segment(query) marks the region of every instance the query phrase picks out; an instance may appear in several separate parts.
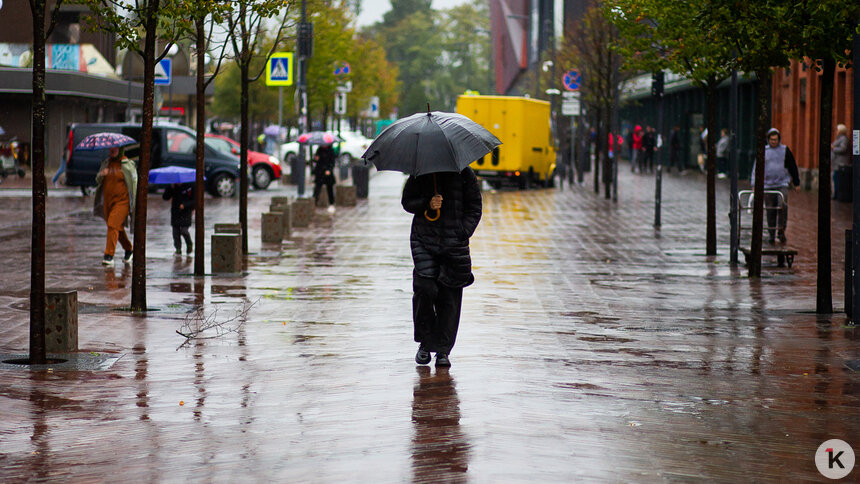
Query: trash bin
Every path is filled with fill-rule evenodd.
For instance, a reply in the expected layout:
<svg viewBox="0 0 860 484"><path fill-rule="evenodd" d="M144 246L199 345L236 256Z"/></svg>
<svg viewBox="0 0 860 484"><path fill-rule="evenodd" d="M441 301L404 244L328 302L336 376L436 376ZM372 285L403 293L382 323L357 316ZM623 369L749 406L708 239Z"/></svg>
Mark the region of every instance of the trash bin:
<svg viewBox="0 0 860 484"><path fill-rule="evenodd" d="M353 183L356 188L356 198L364 199L368 198L369 186L369 166L365 166L364 161L360 161L352 165L352 171Z"/></svg>
<svg viewBox="0 0 860 484"><path fill-rule="evenodd" d="M852 183L853 171L852 166L841 166L836 169L834 180L836 201L845 202L852 202L853 198L853 188Z"/></svg>

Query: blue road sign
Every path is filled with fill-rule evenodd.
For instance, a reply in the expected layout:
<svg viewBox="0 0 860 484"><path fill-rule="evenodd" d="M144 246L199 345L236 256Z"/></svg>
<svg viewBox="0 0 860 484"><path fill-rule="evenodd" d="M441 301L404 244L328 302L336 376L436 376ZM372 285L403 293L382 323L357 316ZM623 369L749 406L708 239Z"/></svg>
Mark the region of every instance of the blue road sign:
<svg viewBox="0 0 860 484"><path fill-rule="evenodd" d="M280 52L272 54L268 61L266 75L266 86L289 86L293 84L293 71L292 66L293 56L293 52Z"/></svg>
<svg viewBox="0 0 860 484"><path fill-rule="evenodd" d="M342 75L349 74L350 72L350 67L349 63L341 63L343 64L338 64L335 66L334 73L336 75Z"/></svg>
<svg viewBox="0 0 860 484"><path fill-rule="evenodd" d="M170 85L171 81L172 59L168 58L164 58L156 65L155 70L155 74L154 85Z"/></svg>
<svg viewBox="0 0 860 484"><path fill-rule="evenodd" d="M581 74L576 70L570 70L563 75L563 84L566 90L571 91L577 91L580 89L582 80L581 79Z"/></svg>

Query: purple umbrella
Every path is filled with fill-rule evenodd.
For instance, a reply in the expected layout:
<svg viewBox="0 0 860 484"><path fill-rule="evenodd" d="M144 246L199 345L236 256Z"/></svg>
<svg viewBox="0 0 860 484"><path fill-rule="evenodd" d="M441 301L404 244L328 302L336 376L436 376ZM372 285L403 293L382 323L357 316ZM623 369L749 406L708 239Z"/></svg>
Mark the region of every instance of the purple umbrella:
<svg viewBox="0 0 860 484"><path fill-rule="evenodd" d="M279 136L280 132L280 127L277 125L268 125L263 131L264 135L275 137Z"/></svg>
<svg viewBox="0 0 860 484"><path fill-rule="evenodd" d="M106 132L101 132L90 135L86 137L77 145L75 149L91 151L125 146L138 143L135 139L120 133Z"/></svg>
<svg viewBox="0 0 860 484"><path fill-rule="evenodd" d="M149 171L149 183L161 185L166 184L177 184L194 182L196 179L196 170L194 169L177 166L168 166L154 169Z"/></svg>

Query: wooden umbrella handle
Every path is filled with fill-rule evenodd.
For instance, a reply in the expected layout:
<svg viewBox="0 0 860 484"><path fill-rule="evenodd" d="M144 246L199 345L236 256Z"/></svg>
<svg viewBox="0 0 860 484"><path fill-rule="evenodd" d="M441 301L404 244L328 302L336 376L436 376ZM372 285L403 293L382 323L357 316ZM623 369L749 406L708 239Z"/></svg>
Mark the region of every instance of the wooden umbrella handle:
<svg viewBox="0 0 860 484"><path fill-rule="evenodd" d="M432 222L437 220L441 217L441 212L439 209L435 209L436 215L431 217L426 209L424 215L427 220ZM439 194L438 193L436 182L436 175L434 172L433 176L434 186L434 196ZM428 104L428 114L429 112L429 102Z"/></svg>

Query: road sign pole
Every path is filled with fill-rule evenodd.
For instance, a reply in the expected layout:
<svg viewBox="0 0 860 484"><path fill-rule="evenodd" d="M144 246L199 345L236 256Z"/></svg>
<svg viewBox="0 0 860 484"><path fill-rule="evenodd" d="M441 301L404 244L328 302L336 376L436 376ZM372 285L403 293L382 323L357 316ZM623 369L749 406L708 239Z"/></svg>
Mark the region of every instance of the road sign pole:
<svg viewBox="0 0 860 484"><path fill-rule="evenodd" d="M276 142L276 156L280 162L281 159L281 141L280 137L283 120L283 86L279 86L278 109L278 134Z"/></svg>

